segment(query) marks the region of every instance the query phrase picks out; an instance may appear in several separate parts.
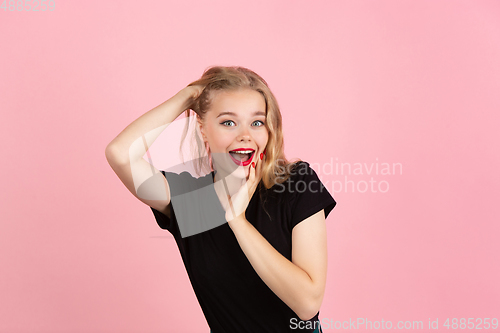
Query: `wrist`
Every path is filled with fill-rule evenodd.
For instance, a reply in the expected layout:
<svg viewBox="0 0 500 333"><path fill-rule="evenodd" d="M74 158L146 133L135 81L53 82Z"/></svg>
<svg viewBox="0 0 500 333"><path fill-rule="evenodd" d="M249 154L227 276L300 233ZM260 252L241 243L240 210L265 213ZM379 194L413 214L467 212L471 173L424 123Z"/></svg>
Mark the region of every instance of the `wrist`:
<svg viewBox="0 0 500 333"><path fill-rule="evenodd" d="M249 223L245 216L245 214L242 214L228 222L229 225L231 229L233 229L239 225L246 223Z"/></svg>
<svg viewBox="0 0 500 333"><path fill-rule="evenodd" d="M181 106L182 111L181 113L186 110L191 108L193 100L194 100L192 87L188 86L178 92L175 96L179 101L181 103L182 107Z"/></svg>

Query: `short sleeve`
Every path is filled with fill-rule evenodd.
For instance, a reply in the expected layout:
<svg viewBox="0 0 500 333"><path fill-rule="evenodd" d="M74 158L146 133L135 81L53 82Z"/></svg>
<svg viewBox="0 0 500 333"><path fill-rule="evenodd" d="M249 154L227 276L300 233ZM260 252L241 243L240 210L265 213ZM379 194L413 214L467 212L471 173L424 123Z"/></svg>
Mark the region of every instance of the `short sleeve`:
<svg viewBox="0 0 500 333"><path fill-rule="evenodd" d="M289 206L291 217L291 230L299 223L307 218L324 209L325 219L336 205L336 202L332 196L317 175L315 171L311 168L307 162L301 161L291 170L291 174L287 181L287 187L289 196Z"/></svg>
<svg viewBox="0 0 500 333"><path fill-rule="evenodd" d="M170 188L171 210L171 218L153 208L152 209L153 213L160 228L169 230L175 236L179 236L183 238L198 234L214 228L226 223L225 217L225 213L221 206L214 189L213 179L211 174L198 178L194 178L190 173L185 171L178 174L165 171L161 171L167 179Z"/></svg>
<svg viewBox="0 0 500 333"><path fill-rule="evenodd" d="M159 211L152 207L150 207L153 213L157 223L160 228L169 231L173 234L174 233L175 217L172 207L172 199L169 208L170 206L170 214L171 218L170 218L162 212ZM175 189L179 187L174 184L182 184L182 175L162 170L159 171L164 175L165 179L166 178L169 185L171 197Z"/></svg>

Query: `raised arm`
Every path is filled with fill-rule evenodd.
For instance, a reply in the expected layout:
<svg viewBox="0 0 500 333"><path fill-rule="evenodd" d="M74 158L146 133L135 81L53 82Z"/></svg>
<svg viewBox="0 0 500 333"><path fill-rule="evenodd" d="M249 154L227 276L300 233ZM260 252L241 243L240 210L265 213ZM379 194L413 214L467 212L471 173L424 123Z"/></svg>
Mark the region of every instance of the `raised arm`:
<svg viewBox="0 0 500 333"><path fill-rule="evenodd" d="M194 99L198 97L204 87L199 86L188 86L163 103L139 117L129 125L108 144L105 150L106 159L115 173L131 193L142 202L164 213L169 215L170 192L167 180L156 168L148 163L143 157L149 148L165 128L171 123L184 111L190 107ZM136 188L141 184L141 190L138 195Z"/></svg>

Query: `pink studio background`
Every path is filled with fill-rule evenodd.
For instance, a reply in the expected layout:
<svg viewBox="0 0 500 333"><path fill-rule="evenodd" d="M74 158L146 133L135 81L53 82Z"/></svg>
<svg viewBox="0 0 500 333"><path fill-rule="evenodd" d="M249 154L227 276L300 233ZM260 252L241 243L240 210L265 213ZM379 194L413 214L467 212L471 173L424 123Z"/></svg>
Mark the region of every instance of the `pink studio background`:
<svg viewBox="0 0 500 333"><path fill-rule="evenodd" d="M104 159L104 148L117 134L140 115L162 103L212 65L242 65L264 76L278 99L283 114L287 157L300 157L311 163L338 203L327 220L329 245L328 285L319 318L335 321L355 321L359 318L375 321L422 321L427 332L429 319L439 319L439 331L447 318L500 318L499 172L500 10L499 1L262 1L246 2L224 1L104 1L56 1L55 11L35 12L0 10L0 89L2 174L0 252L0 332L209 332L171 235L157 226L150 208L137 201L126 189ZM355 163L375 164L371 173L353 174L335 172L335 162L355 167ZM391 174L382 174L383 162L391 165ZM160 153L167 148L168 143L154 146ZM377 192L364 188L371 180ZM345 190L345 181L357 188ZM394 162L401 166L392 172Z"/></svg>

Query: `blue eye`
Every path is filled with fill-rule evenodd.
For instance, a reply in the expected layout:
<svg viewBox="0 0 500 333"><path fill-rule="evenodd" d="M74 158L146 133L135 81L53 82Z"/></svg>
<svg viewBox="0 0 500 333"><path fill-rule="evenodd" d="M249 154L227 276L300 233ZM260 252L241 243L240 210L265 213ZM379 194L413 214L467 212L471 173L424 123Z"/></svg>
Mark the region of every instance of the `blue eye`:
<svg viewBox="0 0 500 333"><path fill-rule="evenodd" d="M225 126L231 127L235 126L235 125L234 121L230 120L227 120L220 123ZM259 127L264 125L264 122L260 121L261 120L257 120L253 122L252 125L253 126ZM253 125L256 124L257 122L257 125ZM230 123L231 125L228 124Z"/></svg>
<svg viewBox="0 0 500 333"><path fill-rule="evenodd" d="M221 123L222 124L226 126L233 126L231 125L226 125L226 123L233 123L233 124L235 123L231 120L227 120Z"/></svg>

